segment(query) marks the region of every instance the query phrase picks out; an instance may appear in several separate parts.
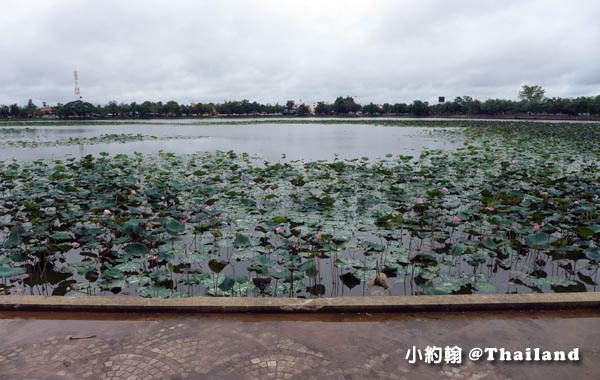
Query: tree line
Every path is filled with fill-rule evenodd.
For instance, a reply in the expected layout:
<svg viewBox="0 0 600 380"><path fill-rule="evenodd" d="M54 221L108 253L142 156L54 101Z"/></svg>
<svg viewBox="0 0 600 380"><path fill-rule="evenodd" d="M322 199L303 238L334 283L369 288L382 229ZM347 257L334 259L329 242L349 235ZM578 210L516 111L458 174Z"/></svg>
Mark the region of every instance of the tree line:
<svg viewBox="0 0 600 380"><path fill-rule="evenodd" d="M285 105L262 104L255 101L244 100L238 101L226 101L222 103L202 103L180 104L175 101L160 102L145 101L141 103L119 103L111 101L104 105L95 105L79 100L64 104L60 103L51 107L44 104L40 108L30 100L25 106L0 104L0 118L29 118L48 117L71 118L76 117L113 118L188 117L245 115L254 116L264 115L329 116L333 115L344 116L353 115L386 116L402 115L411 116L509 116L527 115L574 116L600 116L600 95L593 97L561 98L556 97L550 98L545 97L545 90L539 86L522 86L518 100L496 99L478 100L468 96L457 97L453 100L431 104L417 99L410 103L358 104L352 96L338 97L331 103L323 101L313 105L297 104L293 101L287 101Z"/></svg>

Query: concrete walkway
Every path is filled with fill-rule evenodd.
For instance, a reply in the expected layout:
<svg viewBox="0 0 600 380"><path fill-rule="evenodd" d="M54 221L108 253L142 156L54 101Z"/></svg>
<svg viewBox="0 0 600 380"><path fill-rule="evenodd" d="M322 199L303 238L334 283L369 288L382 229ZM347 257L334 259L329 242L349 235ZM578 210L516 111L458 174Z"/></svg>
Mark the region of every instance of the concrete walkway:
<svg viewBox="0 0 600 380"><path fill-rule="evenodd" d="M486 313L427 314L251 315L187 315L179 316L71 313L42 313L0 312L0 380L78 379L150 380L159 379L383 379L600 379L600 310L586 312ZM468 360L468 352L475 347L503 347L512 351L538 347L545 351L580 349L579 362L529 363L474 361ZM463 349L462 364L428 364L421 362L410 364L406 358L407 350L414 346L424 351L426 346L458 346Z"/></svg>

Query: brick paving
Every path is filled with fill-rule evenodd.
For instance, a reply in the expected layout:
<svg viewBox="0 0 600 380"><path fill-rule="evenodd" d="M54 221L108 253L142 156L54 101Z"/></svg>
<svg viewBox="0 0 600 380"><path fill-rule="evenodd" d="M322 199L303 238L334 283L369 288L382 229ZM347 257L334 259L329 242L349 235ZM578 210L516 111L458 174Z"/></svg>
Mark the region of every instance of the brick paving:
<svg viewBox="0 0 600 380"><path fill-rule="evenodd" d="M379 379L539 379L596 379L600 377L600 311L595 312L526 314L528 313L376 315L369 314L328 316L302 315L244 315L178 316L23 313L0 313L0 380L82 379L130 380L181 379L290 379L316 380ZM465 352L474 347L504 347L514 350L537 346L545 350L568 350L580 347L581 359L578 363L520 363L469 361ZM407 349L414 346L424 349L427 345L446 346L459 345L463 350L463 364L410 364L405 358ZM83 339L72 339L68 337L88 337Z"/></svg>

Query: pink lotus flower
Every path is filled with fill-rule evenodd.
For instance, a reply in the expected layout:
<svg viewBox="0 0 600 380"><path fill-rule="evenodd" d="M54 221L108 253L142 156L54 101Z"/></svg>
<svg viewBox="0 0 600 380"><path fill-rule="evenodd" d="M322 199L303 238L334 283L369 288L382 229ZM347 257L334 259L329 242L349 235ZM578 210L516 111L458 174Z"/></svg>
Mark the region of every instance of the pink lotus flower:
<svg viewBox="0 0 600 380"><path fill-rule="evenodd" d="M136 195L137 194L136 190L133 190L133 188L130 192L131 195Z"/></svg>
<svg viewBox="0 0 600 380"><path fill-rule="evenodd" d="M463 220L459 217L455 215L453 218L454 222L458 222L457 223L462 221Z"/></svg>
<svg viewBox="0 0 600 380"><path fill-rule="evenodd" d="M411 181L416 182L414 181L418 181L418 177L417 176L413 176L412 178L411 176Z"/></svg>
<svg viewBox="0 0 600 380"><path fill-rule="evenodd" d="M248 184L249 187L252 187L256 185L257 184L253 181L250 181Z"/></svg>
<svg viewBox="0 0 600 380"><path fill-rule="evenodd" d="M281 234L283 232L283 228L280 226L278 226L275 230L275 231L277 234Z"/></svg>
<svg viewBox="0 0 600 380"><path fill-rule="evenodd" d="M181 218L178 220L182 223L186 223L192 218L188 217L183 217L185 218Z"/></svg>
<svg viewBox="0 0 600 380"><path fill-rule="evenodd" d="M106 208L103 212L105 216L106 215L108 216L112 215L112 211L111 211L107 209Z"/></svg>
<svg viewBox="0 0 600 380"><path fill-rule="evenodd" d="M445 187L443 187L442 190L443 193L448 193L449 191L449 189Z"/></svg>
<svg viewBox="0 0 600 380"><path fill-rule="evenodd" d="M316 238L317 240L321 240L322 239L322 235L321 232L317 232L316 234Z"/></svg>
<svg viewBox="0 0 600 380"><path fill-rule="evenodd" d="M76 249L80 247L81 246L79 242L72 242L72 248Z"/></svg>
<svg viewBox="0 0 600 380"><path fill-rule="evenodd" d="M535 231L539 231L541 228L542 227L538 224L536 222L533 226L533 230Z"/></svg>
<svg viewBox="0 0 600 380"><path fill-rule="evenodd" d="M208 206L205 206L204 210L207 212L209 212L213 209L212 208L210 205L206 205Z"/></svg>
<svg viewBox="0 0 600 380"><path fill-rule="evenodd" d="M496 210L495 209L493 206L489 206L488 205L487 210L492 212Z"/></svg>
<svg viewBox="0 0 600 380"><path fill-rule="evenodd" d="M575 200L573 203L576 205L579 205L580 203L580 201L579 200Z"/></svg>
<svg viewBox="0 0 600 380"><path fill-rule="evenodd" d="M418 198L417 203L418 204L424 204L424 202L423 198Z"/></svg>

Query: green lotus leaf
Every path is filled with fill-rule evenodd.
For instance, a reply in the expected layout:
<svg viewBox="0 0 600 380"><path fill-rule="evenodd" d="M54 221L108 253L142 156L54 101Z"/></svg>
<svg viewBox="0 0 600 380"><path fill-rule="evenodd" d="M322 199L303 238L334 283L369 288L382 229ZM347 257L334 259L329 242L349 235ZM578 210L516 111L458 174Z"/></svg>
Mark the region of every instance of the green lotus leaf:
<svg viewBox="0 0 600 380"><path fill-rule="evenodd" d="M584 252L588 260L598 263L600 263L600 247L591 247L587 249Z"/></svg>
<svg viewBox="0 0 600 380"><path fill-rule="evenodd" d="M136 255L137 256L148 255L150 252L149 248L145 245L141 243L133 243L126 246L125 245L124 251L128 254Z"/></svg>
<svg viewBox="0 0 600 380"><path fill-rule="evenodd" d="M477 251L467 256L467 263L472 266L477 266L477 265L485 263L487 260L487 255L485 252L481 251Z"/></svg>
<svg viewBox="0 0 600 380"><path fill-rule="evenodd" d="M453 246L450 252L451 255L454 256L459 256L463 254L464 254L468 247L463 244L458 243Z"/></svg>
<svg viewBox="0 0 600 380"><path fill-rule="evenodd" d="M224 291L228 291L232 290L236 283L238 284L242 284L248 281L248 277L241 275L226 275L225 277L218 286L218 288Z"/></svg>
<svg viewBox="0 0 600 380"><path fill-rule="evenodd" d="M146 229L140 225L140 220L136 219L133 219L123 223L122 228L122 232L129 235L136 234L141 234Z"/></svg>
<svg viewBox="0 0 600 380"><path fill-rule="evenodd" d="M0 277L9 277L18 276L26 273L27 272L26 268L20 267L6 267L0 266Z"/></svg>
<svg viewBox="0 0 600 380"><path fill-rule="evenodd" d="M174 235L176 235L181 234L185 232L185 225L176 220L172 219L165 225L165 228L169 234Z"/></svg>
<svg viewBox="0 0 600 380"><path fill-rule="evenodd" d="M71 241L74 239L73 238L72 234L63 231L59 231L50 235L49 237L57 241Z"/></svg>
<svg viewBox="0 0 600 380"><path fill-rule="evenodd" d="M531 247L535 249L545 250L549 249L551 244L557 241L557 237L546 233L542 231L540 231L533 234L529 235L525 237L525 242Z"/></svg>
<svg viewBox="0 0 600 380"><path fill-rule="evenodd" d="M311 278L315 277L317 273L316 265L314 260L307 260L298 267L298 271L305 272L308 277Z"/></svg>
<svg viewBox="0 0 600 380"><path fill-rule="evenodd" d="M251 243L249 235L239 233L241 234L237 234L233 243L234 247L237 248L241 248L248 247L252 244Z"/></svg>

